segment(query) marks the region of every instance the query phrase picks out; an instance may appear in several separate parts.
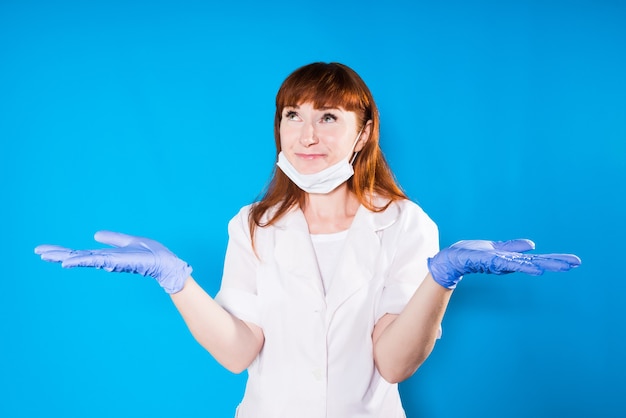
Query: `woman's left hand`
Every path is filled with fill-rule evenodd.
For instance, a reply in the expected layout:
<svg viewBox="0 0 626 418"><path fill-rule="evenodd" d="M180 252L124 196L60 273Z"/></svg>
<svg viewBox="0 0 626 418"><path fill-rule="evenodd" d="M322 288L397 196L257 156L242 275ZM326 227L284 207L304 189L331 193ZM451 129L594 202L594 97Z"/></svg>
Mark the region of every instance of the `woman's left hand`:
<svg viewBox="0 0 626 418"><path fill-rule="evenodd" d="M545 271L566 271L579 266L581 262L580 258L572 254L525 254L525 252L534 249L536 244L526 238L501 242L478 240L472 240L460 241L449 247L442 250L433 257L428 259L428 267L434 280L443 287L453 290L464 274L476 273L503 274L517 272L521 272L533 275L541 275Z"/></svg>

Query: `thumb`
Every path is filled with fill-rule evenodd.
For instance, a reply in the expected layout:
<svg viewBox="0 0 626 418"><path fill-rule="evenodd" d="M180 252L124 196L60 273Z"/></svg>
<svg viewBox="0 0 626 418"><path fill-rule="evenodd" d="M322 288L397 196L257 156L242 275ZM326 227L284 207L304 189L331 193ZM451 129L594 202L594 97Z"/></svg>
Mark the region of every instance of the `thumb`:
<svg viewBox="0 0 626 418"><path fill-rule="evenodd" d="M127 246L133 242L137 238L134 236L117 232L103 230L95 233L94 239L98 242L116 247L123 247Z"/></svg>
<svg viewBox="0 0 626 418"><path fill-rule="evenodd" d="M494 243L494 249L499 250L512 252L516 252L520 253L532 250L535 248L534 242L528 239L516 239L512 240Z"/></svg>

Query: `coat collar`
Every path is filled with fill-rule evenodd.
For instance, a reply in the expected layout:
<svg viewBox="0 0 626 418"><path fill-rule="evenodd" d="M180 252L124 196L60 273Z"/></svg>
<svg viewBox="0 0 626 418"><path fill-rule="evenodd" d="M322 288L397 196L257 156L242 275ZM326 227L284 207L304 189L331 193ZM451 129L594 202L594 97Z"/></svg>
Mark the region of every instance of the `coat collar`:
<svg viewBox="0 0 626 418"><path fill-rule="evenodd" d="M392 204L383 212L373 212L361 205L358 210L350 228L334 274L330 285L325 294L306 220L302 211L298 208L292 209L273 225L277 228L276 237L275 259L282 273L286 273L283 278L285 288L289 290L294 297L304 301L311 301L316 309L325 304L329 321L332 317L332 313L346 300L374 277L382 256L381 245L381 232L395 223L401 214L397 204ZM378 207L384 206L386 202L380 198L374 201Z"/></svg>

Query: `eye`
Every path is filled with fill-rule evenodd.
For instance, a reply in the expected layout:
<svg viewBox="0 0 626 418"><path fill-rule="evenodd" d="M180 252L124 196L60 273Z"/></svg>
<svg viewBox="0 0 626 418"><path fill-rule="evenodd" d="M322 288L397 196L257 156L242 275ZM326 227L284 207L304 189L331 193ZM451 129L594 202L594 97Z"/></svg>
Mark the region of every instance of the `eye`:
<svg viewBox="0 0 626 418"><path fill-rule="evenodd" d="M299 118L297 112L296 112L292 110L286 110L283 117L287 119L288 120L298 120Z"/></svg>
<svg viewBox="0 0 626 418"><path fill-rule="evenodd" d="M321 121L323 123L329 123L336 122L338 117L331 113L326 113L322 116Z"/></svg>

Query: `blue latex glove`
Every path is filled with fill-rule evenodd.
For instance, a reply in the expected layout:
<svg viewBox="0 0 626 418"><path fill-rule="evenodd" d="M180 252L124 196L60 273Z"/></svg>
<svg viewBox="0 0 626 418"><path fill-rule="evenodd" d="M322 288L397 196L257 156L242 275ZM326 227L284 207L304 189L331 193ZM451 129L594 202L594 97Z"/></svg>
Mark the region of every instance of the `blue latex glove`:
<svg viewBox="0 0 626 418"><path fill-rule="evenodd" d="M115 247L92 250L73 250L68 248L52 245L41 245L35 248L35 253L41 255L42 260L53 262L61 262L63 267L67 268L78 267L93 267L113 272L128 272L153 277L168 294L176 293L182 289L186 280L192 272L192 268L185 262L181 260L164 246L154 240L110 231L98 231L94 237L96 241Z"/></svg>
<svg viewBox="0 0 626 418"><path fill-rule="evenodd" d="M566 271L579 266L581 261L577 256L569 254L524 254L524 252L534 249L535 245L532 241L523 239L500 242L474 240L460 241L449 247L442 250L433 257L428 259L428 267L434 280L443 287L453 290L464 274L475 273L506 274L506 273L521 272L533 275L541 275L545 271Z"/></svg>

